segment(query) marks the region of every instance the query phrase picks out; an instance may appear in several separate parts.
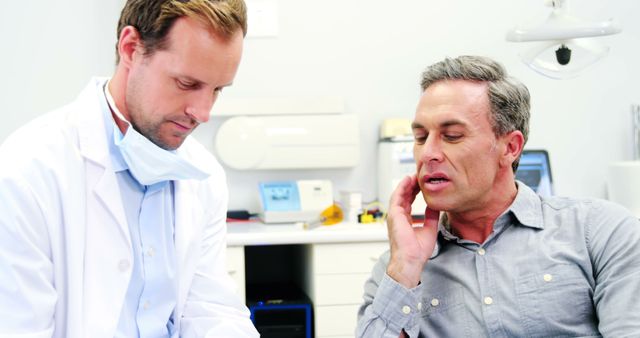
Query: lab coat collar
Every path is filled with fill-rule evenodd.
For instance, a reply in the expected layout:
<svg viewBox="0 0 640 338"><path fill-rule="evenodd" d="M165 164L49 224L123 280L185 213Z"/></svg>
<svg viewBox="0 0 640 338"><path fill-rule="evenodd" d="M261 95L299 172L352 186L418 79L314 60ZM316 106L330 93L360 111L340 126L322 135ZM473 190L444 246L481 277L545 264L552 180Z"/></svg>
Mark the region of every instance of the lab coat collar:
<svg viewBox="0 0 640 338"><path fill-rule="evenodd" d="M110 160L108 140L103 112L107 107L102 89L108 78L97 78L91 80L74 103L79 106L74 111L78 114L72 117L77 125L79 149L81 155L101 168L103 172L94 188L94 192L114 218L120 229L121 234L130 246L131 241L121 196L114 170Z"/></svg>
<svg viewBox="0 0 640 338"><path fill-rule="evenodd" d="M89 83L80 94L74 104L80 107L77 111L77 115L72 117L77 125L78 129L79 145L82 156L106 168L110 167L106 130L102 113L104 109L108 109L108 107L102 93L102 88L108 79L95 77Z"/></svg>

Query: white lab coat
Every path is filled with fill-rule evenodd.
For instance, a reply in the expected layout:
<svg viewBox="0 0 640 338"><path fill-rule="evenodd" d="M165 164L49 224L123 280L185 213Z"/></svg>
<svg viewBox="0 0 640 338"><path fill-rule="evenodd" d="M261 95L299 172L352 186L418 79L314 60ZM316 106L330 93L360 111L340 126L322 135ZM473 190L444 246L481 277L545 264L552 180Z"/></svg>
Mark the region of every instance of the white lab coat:
<svg viewBox="0 0 640 338"><path fill-rule="evenodd" d="M39 118L18 130L0 146L0 285L0 337L113 338L131 275L133 259L129 232L116 177L111 167L99 97L104 79L93 79L74 103ZM235 288L225 269L227 187L223 170L217 162L217 172L205 181L186 180L175 183L175 239L178 275L177 305L174 314L176 333L183 337L257 337L246 308L234 293ZM190 156L213 156L194 140L189 137L179 150Z"/></svg>

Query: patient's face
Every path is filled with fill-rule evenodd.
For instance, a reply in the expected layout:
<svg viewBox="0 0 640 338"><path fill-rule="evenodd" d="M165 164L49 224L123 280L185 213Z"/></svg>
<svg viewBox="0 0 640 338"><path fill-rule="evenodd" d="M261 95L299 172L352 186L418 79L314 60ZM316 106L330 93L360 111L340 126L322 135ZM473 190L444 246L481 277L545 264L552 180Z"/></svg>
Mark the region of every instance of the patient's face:
<svg viewBox="0 0 640 338"><path fill-rule="evenodd" d="M414 155L419 186L429 207L435 210L462 212L482 208L490 201L499 167L499 148L500 139L495 136L490 121L490 106L487 93L487 84L462 80L447 80L434 83L425 90L418 104L413 124L414 144Z"/></svg>

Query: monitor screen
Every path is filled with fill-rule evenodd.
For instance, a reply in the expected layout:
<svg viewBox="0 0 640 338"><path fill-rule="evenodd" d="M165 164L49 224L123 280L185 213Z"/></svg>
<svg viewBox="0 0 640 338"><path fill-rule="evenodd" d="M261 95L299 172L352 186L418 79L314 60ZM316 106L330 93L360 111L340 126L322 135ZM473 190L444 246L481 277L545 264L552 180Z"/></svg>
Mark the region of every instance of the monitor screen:
<svg viewBox="0 0 640 338"><path fill-rule="evenodd" d="M535 191L542 196L549 196L553 195L553 188L549 157L546 150L524 150L521 156L519 166L516 172L516 179L521 181L530 187Z"/></svg>

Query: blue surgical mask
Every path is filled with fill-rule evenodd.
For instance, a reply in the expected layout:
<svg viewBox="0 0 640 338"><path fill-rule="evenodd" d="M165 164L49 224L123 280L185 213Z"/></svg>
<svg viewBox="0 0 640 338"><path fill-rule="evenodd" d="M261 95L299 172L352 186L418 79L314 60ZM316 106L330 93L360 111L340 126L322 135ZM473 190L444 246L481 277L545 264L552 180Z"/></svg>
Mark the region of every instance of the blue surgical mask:
<svg viewBox="0 0 640 338"><path fill-rule="evenodd" d="M104 90L107 101L114 114L121 120L126 122L129 126L123 136L115 122L114 124L114 140L120 151L124 160L127 164L132 175L141 185L151 185L163 181L187 179L196 179L201 180L210 176L210 170L205 170L208 166L204 163L200 163L201 169L194 163L174 151L168 151L158 146L134 129L131 123L127 121L118 109L109 91L107 82Z"/></svg>

